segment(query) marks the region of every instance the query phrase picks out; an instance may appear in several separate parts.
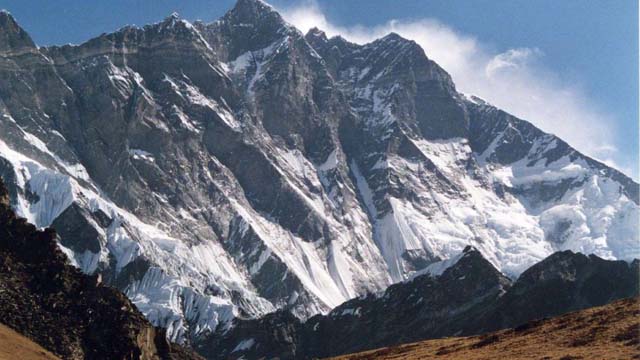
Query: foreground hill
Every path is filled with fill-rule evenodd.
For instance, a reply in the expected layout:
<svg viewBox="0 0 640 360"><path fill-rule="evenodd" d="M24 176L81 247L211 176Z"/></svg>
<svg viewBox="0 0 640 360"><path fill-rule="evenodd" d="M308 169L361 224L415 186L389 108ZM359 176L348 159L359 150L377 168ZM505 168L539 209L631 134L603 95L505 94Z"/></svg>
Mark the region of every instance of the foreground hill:
<svg viewBox="0 0 640 360"><path fill-rule="evenodd" d="M16 216L9 206L9 193L0 179L0 315L0 321L9 327L64 359L185 359L199 359L194 354L168 342L164 330L153 327L127 298L116 289L101 285L99 277L84 275L76 268L68 264L68 258L58 249L55 232L51 229L39 230L33 225ZM11 346L25 345L22 350L40 352L33 344L27 344L22 338L8 332L3 332L11 337L4 344ZM0 352L14 351L15 358L27 358L18 356L19 349L3 348Z"/></svg>
<svg viewBox="0 0 640 360"><path fill-rule="evenodd" d="M0 360L11 360L15 359L26 360L59 360L59 358L54 355L29 339L21 335L10 328L1 324L0 325Z"/></svg>
<svg viewBox="0 0 640 360"><path fill-rule="evenodd" d="M471 360L504 358L505 359L594 359L623 360L640 358L640 297L622 300L603 306L575 312L553 318L530 322L518 327L479 336L437 339L336 357L333 360L406 359L450 359Z"/></svg>

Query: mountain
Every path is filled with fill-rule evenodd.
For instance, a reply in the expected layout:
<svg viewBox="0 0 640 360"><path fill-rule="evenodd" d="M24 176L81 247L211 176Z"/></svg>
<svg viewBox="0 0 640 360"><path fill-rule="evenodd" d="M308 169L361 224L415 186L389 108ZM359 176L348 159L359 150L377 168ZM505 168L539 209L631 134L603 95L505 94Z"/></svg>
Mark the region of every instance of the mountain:
<svg viewBox="0 0 640 360"><path fill-rule="evenodd" d="M3 323L20 334L1 326L2 336L0 354L8 352L14 357L36 356L39 352L42 358L55 358L50 352L41 351L36 343L62 358L67 359L199 359L201 357L168 342L164 329L154 328L124 295L111 287L102 285L99 277L82 274L78 269L68 264L68 259L58 248L55 231L48 228L42 231L15 215L9 206L9 193L0 179L0 311Z"/></svg>
<svg viewBox="0 0 640 360"><path fill-rule="evenodd" d="M303 322L285 311L276 312L260 319L236 320L231 330L212 334L196 345L196 351L211 359L273 358L288 359L316 359L428 339L483 334L506 328L523 328L528 322L564 314L568 312L604 305L622 299L640 295L640 262L612 261L567 251L555 253L527 270L514 282L502 274L475 249L468 247L454 259L429 266L425 272L408 281L392 285L384 293L372 294L347 301L325 315L317 315ZM561 336L552 332L550 336Z"/></svg>
<svg viewBox="0 0 640 360"><path fill-rule="evenodd" d="M605 260L593 255L587 256L569 251L564 251L553 254L525 271L517 280L505 295L500 298L494 310L484 314L482 322L487 325L482 328L482 332L519 325L533 319L556 316L564 313L606 304L618 299L636 296L640 293L640 261L636 259L632 262Z"/></svg>
<svg viewBox="0 0 640 360"><path fill-rule="evenodd" d="M173 14L160 22L142 27L128 26L77 45L38 47L8 12L0 12L0 174L8 186L12 209L39 228L55 227L61 249L85 274L100 275L105 283L119 288L153 324L167 329L168 339L184 343L197 342L208 334L228 330L235 319L257 319L277 310L286 310L302 320L325 313L344 302L406 280L431 265L454 257L471 244L496 269L512 278L556 251L573 250L610 259L628 260L640 256L638 245L639 185L621 173L576 151L563 141L476 98L458 92L450 76L415 43L392 34L363 46L313 30L305 35L287 23L272 7L258 0L241 0L218 21L190 23Z"/></svg>
<svg viewBox="0 0 640 360"><path fill-rule="evenodd" d="M431 358L446 359L490 359L502 357L512 359L527 358L578 359L590 358L599 359L626 359L637 358L638 350L638 330L640 323L638 310L639 298L621 300L605 306L575 312L559 317L531 322L515 328L485 335L463 338L452 338L431 340L338 357L334 359L362 360L367 359L426 359Z"/></svg>

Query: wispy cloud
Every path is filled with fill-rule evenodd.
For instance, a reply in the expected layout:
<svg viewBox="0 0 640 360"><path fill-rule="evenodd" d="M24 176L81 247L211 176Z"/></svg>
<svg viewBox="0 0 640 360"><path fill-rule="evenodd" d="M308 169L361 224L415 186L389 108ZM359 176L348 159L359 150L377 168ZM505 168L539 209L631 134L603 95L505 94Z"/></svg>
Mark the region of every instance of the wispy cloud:
<svg viewBox="0 0 640 360"><path fill-rule="evenodd" d="M417 42L424 49L427 56L435 61L451 74L459 91L476 95L500 108L529 121L546 131L557 135L582 152L615 167L636 178L637 164L625 164L622 156L614 144L616 131L614 119L599 107L576 85L562 81L559 76L540 64L540 59L545 55L540 49L528 47L515 48L502 52L497 52L473 36L462 34L434 19L405 20L392 20L377 26L367 26L355 25L346 27L333 24L314 1L305 1L296 6L279 9L286 20L304 32L315 26L325 31L328 36L339 35L355 43L366 43L392 32Z"/></svg>
<svg viewBox="0 0 640 360"><path fill-rule="evenodd" d="M525 48L519 48L515 49L510 49L493 57L487 64L485 68L485 74L487 78L493 78L499 71L511 70L520 71L530 64L531 60L538 56L542 55L541 51L537 49Z"/></svg>

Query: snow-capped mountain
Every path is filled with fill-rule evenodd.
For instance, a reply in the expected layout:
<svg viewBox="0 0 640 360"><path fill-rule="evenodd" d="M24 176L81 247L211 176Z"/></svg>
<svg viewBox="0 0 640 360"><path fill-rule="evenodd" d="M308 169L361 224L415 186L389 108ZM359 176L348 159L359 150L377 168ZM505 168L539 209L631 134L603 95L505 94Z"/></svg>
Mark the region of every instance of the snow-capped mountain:
<svg viewBox="0 0 640 360"><path fill-rule="evenodd" d="M0 12L0 174L8 185L14 210L39 227L52 226L58 231L61 248L84 273L101 273L105 281L121 289L155 325L166 327L171 340L188 341L226 326L235 318L255 318L278 309L288 309L302 319L327 311L356 296L385 289L438 261L449 259L471 244L502 272L513 276L555 251L569 249L612 259L638 258L638 185L625 175L577 152L565 142L474 97L458 93L450 76L427 56L417 44L393 34L361 46L338 37L329 39L317 28L304 35L284 21L274 9L259 0L239 0L235 7L215 23L190 23L173 14L157 24L124 28L77 45L38 47L7 12Z"/></svg>

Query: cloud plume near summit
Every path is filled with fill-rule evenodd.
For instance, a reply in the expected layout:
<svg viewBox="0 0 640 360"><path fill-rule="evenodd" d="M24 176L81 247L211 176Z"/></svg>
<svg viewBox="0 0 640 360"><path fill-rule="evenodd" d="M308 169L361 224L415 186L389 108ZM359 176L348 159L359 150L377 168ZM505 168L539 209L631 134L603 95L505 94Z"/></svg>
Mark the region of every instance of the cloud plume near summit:
<svg viewBox="0 0 640 360"><path fill-rule="evenodd" d="M329 20L315 1L306 1L297 5L278 9L286 20L304 33L316 26L330 37L338 35L352 42L363 44L392 32L415 41L424 49L427 56L435 61L450 73L459 91L478 96L492 104L532 123L544 130L562 138L577 149L609 165L617 168L633 178L638 179L637 159L625 157L615 145L617 129L611 115L590 99L578 85L562 80L560 76L541 64L540 59L545 53L536 47L523 47L508 49L502 52L496 51L489 45L472 36L461 33L435 19L401 20L392 20L376 26L339 26Z"/></svg>

